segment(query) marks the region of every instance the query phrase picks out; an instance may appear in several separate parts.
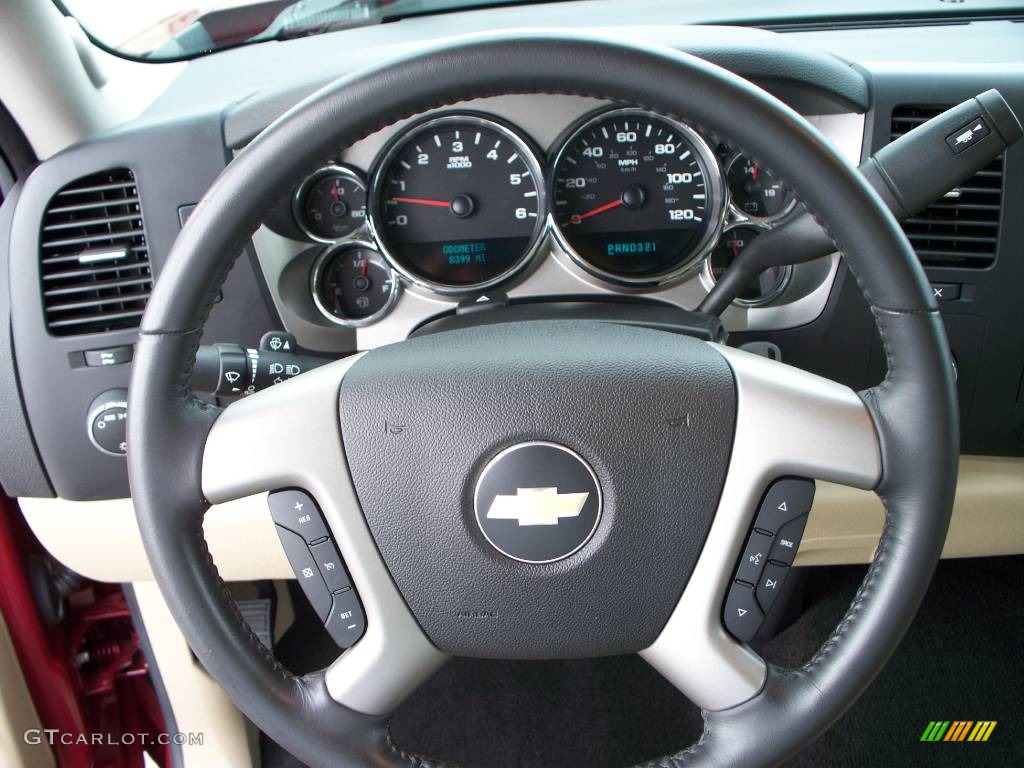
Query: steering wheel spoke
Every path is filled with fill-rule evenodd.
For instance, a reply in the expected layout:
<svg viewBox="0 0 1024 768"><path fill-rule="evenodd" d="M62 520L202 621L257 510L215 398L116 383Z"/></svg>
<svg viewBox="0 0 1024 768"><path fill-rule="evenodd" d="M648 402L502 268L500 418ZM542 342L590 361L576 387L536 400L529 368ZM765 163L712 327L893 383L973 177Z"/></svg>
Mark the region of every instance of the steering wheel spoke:
<svg viewBox="0 0 1024 768"><path fill-rule="evenodd" d="M210 431L203 456L203 490L209 502L220 503L255 493L290 487L302 488L317 500L363 605L367 621L365 634L325 671L325 680L330 697L349 708L370 715L388 714L448 658L430 643L412 616L381 559L365 521L350 478L342 444L337 399L343 377L358 355L317 369L227 406Z"/></svg>
<svg viewBox="0 0 1024 768"><path fill-rule="evenodd" d="M705 711L726 710L758 695L768 674L766 664L757 654L726 632L722 620L723 604L758 504L769 483L782 476L797 476L872 489L881 478L881 457L876 426L864 402L850 388L804 371L732 348L718 347L732 369L737 385L737 412L733 451L717 512L699 561L677 606L658 639L640 654Z"/></svg>

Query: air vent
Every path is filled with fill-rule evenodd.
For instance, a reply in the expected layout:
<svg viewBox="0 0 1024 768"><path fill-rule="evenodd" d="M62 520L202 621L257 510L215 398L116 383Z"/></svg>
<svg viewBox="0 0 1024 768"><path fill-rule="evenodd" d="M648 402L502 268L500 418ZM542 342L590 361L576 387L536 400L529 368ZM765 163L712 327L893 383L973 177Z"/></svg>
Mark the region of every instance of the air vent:
<svg viewBox="0 0 1024 768"><path fill-rule="evenodd" d="M904 222L903 228L922 263L928 267L983 269L992 265L996 257L1003 179L1003 156L1001 155L968 180L950 192L942 199ZM949 108L945 106L904 105L895 107L892 114L891 139L895 139Z"/></svg>
<svg viewBox="0 0 1024 768"><path fill-rule="evenodd" d="M152 284L145 233L134 175L128 168L117 168L79 179L65 187L52 198L44 214L40 238L41 278L46 325L51 334L61 336L103 332L138 327Z"/></svg>

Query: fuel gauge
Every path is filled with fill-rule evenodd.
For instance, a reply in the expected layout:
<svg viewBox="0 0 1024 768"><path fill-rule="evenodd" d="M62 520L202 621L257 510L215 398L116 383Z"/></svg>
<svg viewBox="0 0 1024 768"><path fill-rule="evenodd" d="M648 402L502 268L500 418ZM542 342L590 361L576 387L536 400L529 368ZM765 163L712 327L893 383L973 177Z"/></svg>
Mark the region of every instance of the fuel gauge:
<svg viewBox="0 0 1024 768"><path fill-rule="evenodd" d="M311 279L314 304L324 317L334 324L351 327L367 325L381 318L392 308L399 295L399 284L393 272L379 251L367 243L352 241L325 250L315 263Z"/></svg>

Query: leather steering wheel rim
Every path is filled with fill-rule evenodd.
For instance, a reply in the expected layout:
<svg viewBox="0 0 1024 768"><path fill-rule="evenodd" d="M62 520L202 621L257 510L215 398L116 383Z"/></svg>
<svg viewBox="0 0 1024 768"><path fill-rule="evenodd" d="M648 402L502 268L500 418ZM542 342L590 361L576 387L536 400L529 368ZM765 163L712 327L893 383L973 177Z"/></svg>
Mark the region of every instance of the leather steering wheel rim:
<svg viewBox="0 0 1024 768"><path fill-rule="evenodd" d="M189 381L202 329L221 283L268 209L324 157L398 120L468 99L512 93L574 94L639 105L724 137L751 157L764 158L829 233L848 264L873 312L885 349L889 372L883 384L861 394L877 431L883 470L876 490L888 510L881 542L865 579L844 619L810 662L796 671L769 667L761 692L737 707L704 713L705 729L698 743L651 765L763 765L781 762L817 737L848 708L881 669L906 631L928 586L945 539L956 481L958 433L955 390L947 341L924 274L902 231L868 184L803 118L754 85L716 66L674 50L603 38L537 32L503 36L476 36L430 48L343 79L314 94L273 123L226 167L178 238L157 281L143 319L131 382L128 431L131 487L144 543L159 585L176 621L200 660L242 711L273 739L309 765L429 765L399 750L389 739L386 716L361 714L334 701L322 672L296 678L282 668L242 621L209 555L202 533L204 443L221 411L195 399Z"/></svg>

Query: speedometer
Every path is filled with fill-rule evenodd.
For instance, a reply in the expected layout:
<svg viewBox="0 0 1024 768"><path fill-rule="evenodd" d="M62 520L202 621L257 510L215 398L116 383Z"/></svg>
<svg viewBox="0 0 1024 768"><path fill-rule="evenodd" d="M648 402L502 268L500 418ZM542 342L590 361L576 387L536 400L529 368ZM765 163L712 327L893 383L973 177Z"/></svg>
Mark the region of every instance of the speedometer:
<svg viewBox="0 0 1024 768"><path fill-rule="evenodd" d="M529 146L510 129L490 119L472 115L450 115L428 121L410 130L387 151L375 175L370 223L381 249L394 268L409 280L443 293L460 293L487 288L507 279L525 264L535 249L544 228L544 197L539 164Z"/></svg>
<svg viewBox="0 0 1024 768"><path fill-rule="evenodd" d="M721 175L712 151L698 134L683 124L637 109L621 109L603 113L587 121L571 135L559 152L554 165L552 196L556 233L568 253L587 271L619 283L653 285L664 283L690 270L705 256L720 228L724 213Z"/></svg>

